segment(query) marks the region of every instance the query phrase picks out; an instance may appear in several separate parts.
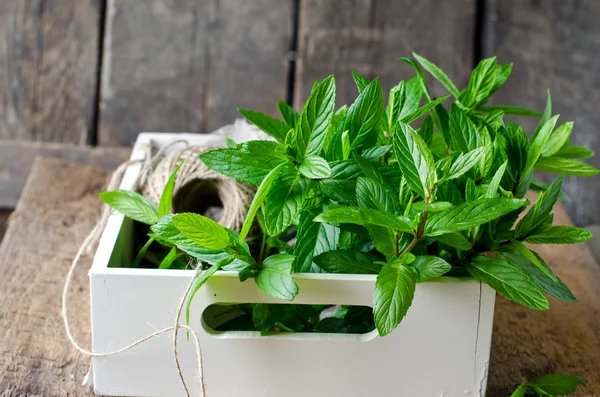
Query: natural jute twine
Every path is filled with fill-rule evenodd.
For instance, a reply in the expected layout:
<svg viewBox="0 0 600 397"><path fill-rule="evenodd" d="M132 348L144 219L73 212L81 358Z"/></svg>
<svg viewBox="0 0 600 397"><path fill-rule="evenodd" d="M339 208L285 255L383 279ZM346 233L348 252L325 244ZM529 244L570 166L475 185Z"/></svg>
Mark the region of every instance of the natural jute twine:
<svg viewBox="0 0 600 397"><path fill-rule="evenodd" d="M164 187L173 171L183 161L182 165L177 174L175 182L174 198L174 207L177 206L178 192L183 191L194 199L193 188L195 184L200 189L206 188L206 183L216 192L222 205L222 211L219 220L220 224L235 231L239 231L243 224L247 210L252 200L254 191L250 186L241 184L234 180L210 169L199 159L198 154L215 148L213 147L192 146L182 150L166 155L157 165L142 188L142 194L156 204L159 202Z"/></svg>
<svg viewBox="0 0 600 397"><path fill-rule="evenodd" d="M117 189L125 172L130 165L138 163L144 163L134 186L134 190L141 190L153 201L158 202L163 188L170 175L180 162L184 160L176 180L174 195L189 182L212 180L223 206L223 215L219 221L223 225L238 230L242 223L253 193L251 188L215 173L207 168L197 157L198 153L210 148L190 147L183 141L176 141L152 154L153 147L149 146L145 148L145 156L143 160L133 161L128 161L120 165L112 175L106 190L113 190ZM61 313L68 339L76 350L90 357L106 357L116 355L129 350L138 345L156 336L173 331L173 353L181 381L188 397L191 395L183 376L177 351L177 337L179 328L186 329L192 336L196 351L196 356L200 382L200 392L202 397L206 397L202 352L198 336L191 327L179 323L181 311L196 278L201 273L201 266L197 265L196 270L179 303L174 325L154 332L120 349L109 352L101 353L93 352L81 346L75 339L71 331L68 319L68 294L73 275L82 255L98 240L112 212L108 206L104 206L100 219L86 238L74 258L70 266L66 277L62 295L62 308ZM169 154L165 152L173 146L185 143L186 147Z"/></svg>

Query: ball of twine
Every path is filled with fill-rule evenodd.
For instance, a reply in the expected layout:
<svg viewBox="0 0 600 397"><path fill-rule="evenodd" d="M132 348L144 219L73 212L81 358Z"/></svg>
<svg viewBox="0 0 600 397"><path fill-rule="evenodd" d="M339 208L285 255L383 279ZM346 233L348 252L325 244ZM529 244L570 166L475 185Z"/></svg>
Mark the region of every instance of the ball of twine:
<svg viewBox="0 0 600 397"><path fill-rule="evenodd" d="M182 149L166 154L162 158L151 171L140 188L142 194L156 204L160 201L160 197L169 178L183 160L183 163L176 176L173 194L173 208L175 212L203 212L212 207L212 213L204 213L212 217L222 225L234 231L240 231L255 191L253 187L240 183L233 179L218 173L207 167L198 156L201 153L214 149L216 147L198 146L188 146Z"/></svg>

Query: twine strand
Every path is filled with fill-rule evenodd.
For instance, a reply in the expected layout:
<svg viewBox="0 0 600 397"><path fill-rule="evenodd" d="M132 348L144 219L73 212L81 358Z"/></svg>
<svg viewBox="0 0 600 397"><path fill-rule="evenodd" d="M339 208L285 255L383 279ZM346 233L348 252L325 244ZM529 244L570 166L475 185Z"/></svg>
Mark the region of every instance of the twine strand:
<svg viewBox="0 0 600 397"><path fill-rule="evenodd" d="M201 271L201 266L196 266L196 271L179 302L174 325L154 332L120 349L108 352L100 353L94 352L81 346L72 333L68 318L68 299L70 287L75 270L82 256L101 235L112 213L111 208L105 205L103 209L99 220L88 235L78 250L71 264L67 273L62 293L61 307L61 314L68 339L74 348L81 353L91 357L109 357L125 352L157 336L173 331L173 354L181 382L188 397L191 395L184 378L177 351L178 329L184 329L191 333L196 352L196 358L200 381L200 389L201 397L206 397L202 351L198 336L193 328L179 323L182 310L189 293ZM166 151L173 146L180 143L185 143L187 148L176 152L180 157L186 150L191 149L186 142L181 140L173 142L159 150L156 154L152 156L152 146L144 147L145 155L143 160L130 160L120 165L110 178L107 190L115 190L120 183L126 170L129 166L142 162L143 166L134 184L134 190L144 187L158 175L164 178L164 173L158 174L154 172L157 165L165 155ZM239 213L245 213L245 204L251 201L252 190L239 183L236 188L229 191L233 198L230 202L236 204L235 216L231 220L232 225L239 221ZM188 178L199 179L198 168L191 167L187 169L195 172L187 172Z"/></svg>

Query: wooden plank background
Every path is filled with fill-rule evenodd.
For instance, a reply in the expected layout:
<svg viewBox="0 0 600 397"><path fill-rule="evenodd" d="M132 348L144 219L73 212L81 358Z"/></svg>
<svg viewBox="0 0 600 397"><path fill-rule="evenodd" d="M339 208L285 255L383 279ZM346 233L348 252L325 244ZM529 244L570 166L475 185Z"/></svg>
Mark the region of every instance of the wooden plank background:
<svg viewBox="0 0 600 397"><path fill-rule="evenodd" d="M543 110L545 105L545 92L549 88L552 95L553 113L561 115L560 121L575 121L572 142L599 152L600 146L600 113L598 106L600 99L600 2L596 0L584 1L547 1L489 0L485 15L483 42L483 56L497 56L500 62L514 64L513 72L505 87L498 92L496 101ZM600 223L599 178L566 177L564 185L565 189L572 199L566 205L570 215L578 225ZM521 119L530 134L535 128L537 119ZM600 155L589 162L596 167L600 167Z"/></svg>
<svg viewBox="0 0 600 397"><path fill-rule="evenodd" d="M442 66L459 87L466 85L470 71L481 57L496 55L501 63L514 62L513 76L498 94L498 102L542 110L547 87L553 92L554 111L575 122L574 142L592 149L600 148L595 126L600 125L600 113L595 109L599 100L600 36L600 2L593 0L157 0L140 1L116 0L0 0L0 139L64 143L73 145L130 146L139 131L184 131L204 133L234 121L239 106L277 115L276 101L282 98L299 109L314 81L334 72L338 85L338 105L351 102L357 93L350 74L353 69L369 78L380 77L384 88L413 75L412 69L396 60L414 50ZM566 207L577 225L600 223L600 184L597 178L568 178L564 186L573 199ZM11 183L0 184L0 208L10 208L18 192L7 190ZM18 175L0 172L0 180L20 180ZM10 169L7 156L0 157L0 169ZM531 133L534 120L521 120ZM441 94L440 86L433 83L433 94ZM600 167L600 159L591 159L592 164Z"/></svg>
<svg viewBox="0 0 600 397"><path fill-rule="evenodd" d="M0 139L16 139L36 141L66 142L76 144L83 144L91 142L96 129L95 121L97 89L98 46L99 40L100 0L1 0L0 8Z"/></svg>

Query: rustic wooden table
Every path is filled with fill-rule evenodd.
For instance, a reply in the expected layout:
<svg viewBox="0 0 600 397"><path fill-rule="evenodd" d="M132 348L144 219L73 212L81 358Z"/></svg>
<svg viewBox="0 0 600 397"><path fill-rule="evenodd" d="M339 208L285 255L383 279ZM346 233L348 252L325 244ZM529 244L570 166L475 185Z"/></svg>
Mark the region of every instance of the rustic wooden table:
<svg viewBox="0 0 600 397"><path fill-rule="evenodd" d="M98 218L101 204L96 194L101 191L109 175L107 171L53 159L38 159L34 165L0 247L0 396L69 396L92 395L80 383L88 368L89 359L75 352L67 342L60 317L60 296L66 271L77 249ZM528 378L543 374L559 372L580 375L590 382L579 390L578 396L600 396L600 269L584 244L575 246L548 246L538 247L542 256L578 297L578 302L566 304L552 299L550 312L538 312L526 309L499 297L496 306L487 397L508 397L516 385ZM89 341L89 304L87 271L92 259L92 254L86 256L75 274L70 311L74 328L80 341ZM562 206L555 207L555 221L560 224L572 224Z"/></svg>

